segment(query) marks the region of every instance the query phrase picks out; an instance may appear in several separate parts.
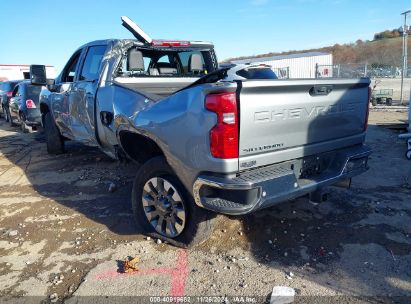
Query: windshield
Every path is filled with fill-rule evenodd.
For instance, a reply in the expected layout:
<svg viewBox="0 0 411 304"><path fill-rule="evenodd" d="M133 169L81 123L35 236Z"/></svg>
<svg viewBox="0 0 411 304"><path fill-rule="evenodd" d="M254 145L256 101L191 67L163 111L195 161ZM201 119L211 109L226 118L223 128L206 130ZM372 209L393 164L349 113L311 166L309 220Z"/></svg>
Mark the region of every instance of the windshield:
<svg viewBox="0 0 411 304"><path fill-rule="evenodd" d="M162 50L158 49L139 49L131 48L122 59L119 67L115 76L126 77L201 77L214 71L218 68L215 60L213 50L179 49L174 50L166 49Z"/></svg>

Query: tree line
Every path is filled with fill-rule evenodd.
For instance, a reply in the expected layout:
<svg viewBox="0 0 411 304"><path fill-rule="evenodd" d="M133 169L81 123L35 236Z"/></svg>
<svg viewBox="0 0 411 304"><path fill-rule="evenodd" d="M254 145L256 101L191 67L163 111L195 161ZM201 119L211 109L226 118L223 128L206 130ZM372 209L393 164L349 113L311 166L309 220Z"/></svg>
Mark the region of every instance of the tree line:
<svg viewBox="0 0 411 304"><path fill-rule="evenodd" d="M227 59L223 62L229 62L232 60L248 59L300 53L311 52L318 52L331 53L333 56L333 60L334 64L369 64L375 66L396 66L398 67L402 65L402 40L401 33L397 30L387 31L374 34L374 40L370 41L360 39L353 43L341 44L319 48L299 50L293 50L285 52L277 53L274 52L252 56L245 56ZM408 44L409 49L411 50L411 39L409 39ZM409 57L409 65L411 62L411 54Z"/></svg>

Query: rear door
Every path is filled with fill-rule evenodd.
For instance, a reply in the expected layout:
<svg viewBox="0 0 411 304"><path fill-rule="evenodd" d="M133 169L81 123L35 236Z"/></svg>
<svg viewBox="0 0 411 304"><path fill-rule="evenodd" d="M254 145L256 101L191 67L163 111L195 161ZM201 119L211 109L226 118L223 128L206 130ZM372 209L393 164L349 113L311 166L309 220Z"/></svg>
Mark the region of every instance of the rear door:
<svg viewBox="0 0 411 304"><path fill-rule="evenodd" d="M9 105L10 115L13 120L14 120L18 118L19 108L19 104L21 103L21 99L23 94L23 89L24 85L18 85L13 89L12 96L9 101Z"/></svg>
<svg viewBox="0 0 411 304"><path fill-rule="evenodd" d="M362 141L366 116L368 109L368 87L370 82L367 78L359 80L302 80L244 81L241 88L240 99L240 169L256 165L264 165L323 152L339 148L348 144Z"/></svg>
<svg viewBox="0 0 411 304"><path fill-rule="evenodd" d="M74 85L78 78L78 72L81 58L84 51L82 48L74 53L67 63L62 72L56 80L56 85L58 88L57 92L51 93L49 98L51 102L51 110L53 114L54 119L61 132L63 136L73 139L74 137L72 130L72 124L70 114L70 110L69 97Z"/></svg>
<svg viewBox="0 0 411 304"><path fill-rule="evenodd" d="M70 90L69 95L70 115L72 131L75 139L91 145L97 145L95 130L95 98L98 85L98 81L101 70L101 62L107 47L107 45L95 45L87 48L85 57L82 63L79 75L78 80L74 82Z"/></svg>

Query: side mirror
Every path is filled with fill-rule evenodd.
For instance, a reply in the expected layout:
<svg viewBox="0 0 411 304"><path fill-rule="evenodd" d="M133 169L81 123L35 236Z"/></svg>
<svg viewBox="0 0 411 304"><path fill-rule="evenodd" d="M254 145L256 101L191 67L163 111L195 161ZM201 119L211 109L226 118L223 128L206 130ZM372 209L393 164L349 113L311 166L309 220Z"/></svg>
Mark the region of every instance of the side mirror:
<svg viewBox="0 0 411 304"><path fill-rule="evenodd" d="M53 79L47 79L46 82L47 84L46 85L47 89L51 92L57 92L58 88L59 87L55 84L55 80Z"/></svg>
<svg viewBox="0 0 411 304"><path fill-rule="evenodd" d="M34 85L44 86L47 85L46 70L45 66L43 65L31 65L30 68L30 74L31 84Z"/></svg>

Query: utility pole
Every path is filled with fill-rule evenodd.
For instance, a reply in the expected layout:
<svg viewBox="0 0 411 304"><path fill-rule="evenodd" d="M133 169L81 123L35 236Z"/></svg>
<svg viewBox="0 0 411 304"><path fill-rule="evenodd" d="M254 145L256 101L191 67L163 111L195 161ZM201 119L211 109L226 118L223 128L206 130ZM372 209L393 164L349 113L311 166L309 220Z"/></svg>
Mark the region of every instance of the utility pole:
<svg viewBox="0 0 411 304"><path fill-rule="evenodd" d="M403 103L404 81L404 77L406 77L408 73L408 49L408 35L407 16L410 12L411 14L411 10L409 10L404 12L400 15L404 15L404 24L402 29L403 33L403 50L402 63L401 84L401 93L400 100L401 106Z"/></svg>

